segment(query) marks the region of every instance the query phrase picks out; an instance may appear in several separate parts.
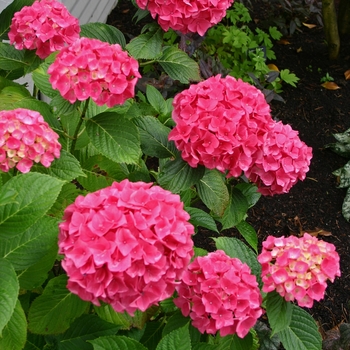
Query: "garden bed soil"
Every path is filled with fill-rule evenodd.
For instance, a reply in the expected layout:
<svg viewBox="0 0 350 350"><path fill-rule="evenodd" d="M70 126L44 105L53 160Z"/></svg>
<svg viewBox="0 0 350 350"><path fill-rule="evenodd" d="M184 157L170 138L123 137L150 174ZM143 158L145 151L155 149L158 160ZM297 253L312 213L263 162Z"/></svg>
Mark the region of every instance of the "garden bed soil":
<svg viewBox="0 0 350 350"><path fill-rule="evenodd" d="M299 131L300 138L309 146L313 147L313 157L309 171L305 180L296 184L288 194L264 197L249 211L247 220L257 231L260 244L268 235L279 236L297 235L308 232L335 245L341 259L341 278L337 278L334 283L330 283L324 299L315 303L313 309L307 309L319 325L321 333L331 330L343 322L349 322L350 302L350 256L349 252L350 234L350 223L343 218L341 211L346 190L337 188L337 178L331 173L345 164L347 160L325 148L326 144L334 142L333 133L343 132L350 127L350 80L346 80L344 74L350 67L350 41L343 39L339 59L335 61L329 61L323 28L317 23L316 19L306 19L309 24L316 24L314 28L303 27L290 37L286 37L273 47L277 58L272 62L280 69L288 69L300 78L297 88L284 86L282 96L286 103L272 101L271 106L273 117L291 125L294 129ZM108 23L115 26L125 34L128 39L139 34L142 26L151 19L146 19L137 25L132 20L135 10L130 0L119 0L118 4L109 17ZM194 237L196 245L209 250L214 250L212 238L213 232L202 231ZM320 79L328 73L340 89L329 90L322 87ZM258 25L265 6L262 1L256 0L252 16ZM237 230L226 230L220 235L239 237Z"/></svg>

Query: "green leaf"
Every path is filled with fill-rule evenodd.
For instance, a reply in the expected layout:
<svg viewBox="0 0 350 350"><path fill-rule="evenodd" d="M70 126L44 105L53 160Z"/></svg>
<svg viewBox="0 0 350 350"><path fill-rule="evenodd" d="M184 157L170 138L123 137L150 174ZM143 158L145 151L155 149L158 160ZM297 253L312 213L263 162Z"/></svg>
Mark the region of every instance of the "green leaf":
<svg viewBox="0 0 350 350"><path fill-rule="evenodd" d="M266 300L267 298L266 305L266 310L268 318L272 331L272 335L273 335L283 330L289 326L291 322L292 315L293 309L291 303L286 301L276 292L271 292L267 294Z"/></svg>
<svg viewBox="0 0 350 350"><path fill-rule="evenodd" d="M61 125L65 135L60 140L63 150L70 151L73 139L80 120L80 115L79 111L81 106L77 105L77 109L74 109L72 113L70 114L59 115ZM87 133L85 129L85 123L83 122L80 128L78 133L79 137L78 138L75 146L75 150L79 150L89 145L90 144L90 140Z"/></svg>
<svg viewBox="0 0 350 350"><path fill-rule="evenodd" d="M140 342L150 350L155 350L157 347L162 337L162 330L164 327L164 323L162 322L157 321L147 322L145 331L140 341Z"/></svg>
<svg viewBox="0 0 350 350"><path fill-rule="evenodd" d="M41 334L55 334L62 333L68 329L73 321L75 319L83 314L89 304L81 299L76 295L71 293L66 287L67 283L67 275L61 275L50 280L44 290L43 294L36 298L33 302L29 310L28 317L28 328L32 333Z"/></svg>
<svg viewBox="0 0 350 350"><path fill-rule="evenodd" d="M336 140L341 143L346 144L350 144L350 128L341 133L334 133L333 135Z"/></svg>
<svg viewBox="0 0 350 350"><path fill-rule="evenodd" d="M221 217L223 214L229 203L229 193L226 185L224 181L224 175L216 170L209 170L207 168L204 175L196 185L199 197L210 210L214 212L217 216Z"/></svg>
<svg viewBox="0 0 350 350"><path fill-rule="evenodd" d="M256 332L258 336L260 346L259 350L276 350L280 349L280 340L277 334L271 337L271 331L265 323L261 321L257 321L257 322L254 327L254 329Z"/></svg>
<svg viewBox="0 0 350 350"><path fill-rule="evenodd" d="M342 208L342 213L344 217L347 221L350 221L350 186L347 190L345 197L343 201Z"/></svg>
<svg viewBox="0 0 350 350"><path fill-rule="evenodd" d="M217 238L213 238L216 244L216 248L222 250L229 256L233 258L238 258L241 262L245 263L250 267L251 271L257 278L259 285L261 285L261 265L258 263L256 254L250 249L242 242L236 238L228 237L221 237Z"/></svg>
<svg viewBox="0 0 350 350"><path fill-rule="evenodd" d="M217 350L217 345L205 343L200 342L202 343L197 343L191 348L194 350Z"/></svg>
<svg viewBox="0 0 350 350"><path fill-rule="evenodd" d="M174 331L180 329L180 328L184 328L188 329L189 321L189 319L183 316L181 311L177 310L167 321L167 322L162 332L162 338Z"/></svg>
<svg viewBox="0 0 350 350"><path fill-rule="evenodd" d="M154 117L150 116L143 116L145 117L134 118L133 121L139 129L140 136L141 140L141 146L143 153L149 156L153 157L164 158L175 157L176 149L173 142L168 141L168 136L170 129L162 124L159 120Z"/></svg>
<svg viewBox="0 0 350 350"><path fill-rule="evenodd" d="M1 191L0 194L0 206L4 206L4 205L16 203L16 198L18 194L17 192L10 188L8 188L7 191ZM0 181L1 183L1 179ZM1 185L0 187L1 189Z"/></svg>
<svg viewBox="0 0 350 350"><path fill-rule="evenodd" d="M86 129L93 145L105 156L118 163L137 163L141 155L140 143L138 130L131 120L123 118L112 112L104 112L86 121Z"/></svg>
<svg viewBox="0 0 350 350"><path fill-rule="evenodd" d="M46 346L47 343L44 336L40 335L33 334L29 332L28 332L27 336L27 340L25 345L24 350L39 350L48 349L47 344Z"/></svg>
<svg viewBox="0 0 350 350"><path fill-rule="evenodd" d="M119 44L123 48L125 48L126 42L124 34L120 30L113 26L106 24L98 22L99 23L90 23L84 24L80 26L81 29L80 36L89 38L98 39L101 41L110 43L111 44Z"/></svg>
<svg viewBox="0 0 350 350"><path fill-rule="evenodd" d="M164 165L160 167L160 172L158 177L158 181L160 186L174 193L178 193L185 190L189 188L199 181L203 176L205 172L205 168L203 166L199 166L195 168L190 167L188 163L183 160L179 154L174 160L172 159L168 160Z"/></svg>
<svg viewBox="0 0 350 350"><path fill-rule="evenodd" d="M26 88L22 85L14 83L12 84L8 84L6 79L2 77L1 76L2 80L1 83L5 84L3 85L5 86L1 86L1 93L6 92L6 91L10 94L18 98L13 98L12 102L25 98L29 98L32 96L31 95L27 88Z"/></svg>
<svg viewBox="0 0 350 350"><path fill-rule="evenodd" d="M250 224L243 220L238 224L237 223L236 227L240 233L251 247L254 249L255 253L258 253L258 249L257 247L258 243L258 239L257 234L255 230Z"/></svg>
<svg viewBox="0 0 350 350"><path fill-rule="evenodd" d="M28 229L22 233L13 237L14 238L3 239L0 246L0 257L1 257L9 261L13 266L16 271L23 270L29 267L45 256L50 247L57 242L58 228L58 220L47 216L44 216Z"/></svg>
<svg viewBox="0 0 350 350"><path fill-rule="evenodd" d="M215 232L219 232L218 231L215 221L209 214L202 210L197 208L190 207L186 207L185 210L189 213L191 217L189 221L195 226L198 226L203 227Z"/></svg>
<svg viewBox="0 0 350 350"><path fill-rule="evenodd" d="M133 323L133 318L129 315L126 313L118 313L108 304L99 307L95 306L94 305L94 309L98 316L102 319L108 322L118 326L123 329L130 329Z"/></svg>
<svg viewBox="0 0 350 350"><path fill-rule="evenodd" d="M350 143L343 144L343 143L338 142L336 143L331 143L324 146L325 148L329 148L335 153L345 158L350 158Z"/></svg>
<svg viewBox="0 0 350 350"><path fill-rule="evenodd" d="M340 337L340 343L343 349L345 349L350 348L350 324L348 323L343 323L339 325Z"/></svg>
<svg viewBox="0 0 350 350"><path fill-rule="evenodd" d="M55 114L59 116L70 114L75 112L81 103L80 101L76 101L76 102L72 104L67 100L65 99L58 93L52 98L50 102L50 106L55 110ZM89 106L93 104L89 103Z"/></svg>
<svg viewBox="0 0 350 350"><path fill-rule="evenodd" d="M26 93L29 97L30 94L27 88L20 84L2 76L0 76L0 91L7 87L11 86L16 87L21 90L22 90L24 96Z"/></svg>
<svg viewBox="0 0 350 350"><path fill-rule="evenodd" d="M1 12L0 17L0 39L8 39L7 34L9 30L14 13L20 11L24 6L28 6L32 5L35 0L15 0L17 1L12 1L9 6L8 6Z"/></svg>
<svg viewBox="0 0 350 350"><path fill-rule="evenodd" d="M280 71L280 78L285 82L289 84L294 87L296 87L296 85L300 79L293 73L291 73L289 69L284 69Z"/></svg>
<svg viewBox="0 0 350 350"><path fill-rule="evenodd" d="M151 105L157 112L159 114L163 115L167 113L168 111L168 107L166 102L160 91L155 88L155 87L151 85L147 85L146 88L146 95L147 99Z"/></svg>
<svg viewBox="0 0 350 350"><path fill-rule="evenodd" d="M15 69L24 68L28 66L28 64L25 60L25 51L15 49L12 45L5 43L0 43L0 63L1 69L11 71Z"/></svg>
<svg viewBox="0 0 350 350"><path fill-rule="evenodd" d="M73 183L68 183L64 184L60 193L56 201L52 207L50 209L47 214L47 215L56 217L58 218L62 218L63 216L64 211L69 204L73 203L77 196L79 195L86 194L81 189L77 188L77 186Z"/></svg>
<svg viewBox="0 0 350 350"><path fill-rule="evenodd" d="M237 183L239 184L235 185L235 188L241 191L246 198L248 202L250 208L252 207L257 203L261 196L261 194L258 190L257 186L250 183Z"/></svg>
<svg viewBox="0 0 350 350"><path fill-rule="evenodd" d="M149 33L139 35L128 43L126 47L127 51L136 59L154 59L158 57L161 53L162 49L162 44L163 32L161 28L160 28L154 32L147 32Z"/></svg>
<svg viewBox="0 0 350 350"><path fill-rule="evenodd" d="M80 177L77 179L82 186L89 191L93 192L99 189L104 188L111 185L115 181L121 181L129 176L129 172L128 167L124 164L116 163L101 155L96 155L89 158L82 164L83 170L87 177Z"/></svg>
<svg viewBox="0 0 350 350"><path fill-rule="evenodd" d="M233 187L230 192L230 197L228 205L221 219L222 226L222 230L224 230L235 226L243 220L248 210L249 206L248 202L246 198L241 191Z"/></svg>
<svg viewBox="0 0 350 350"><path fill-rule="evenodd" d="M97 339L89 341L93 346L93 350L104 350L108 349L119 350L147 350L147 348L137 341L131 338L129 338L125 336L107 336L105 337L101 337Z"/></svg>
<svg viewBox="0 0 350 350"><path fill-rule="evenodd" d="M208 251L204 249L196 247L194 247L194 249L195 257L200 256L204 256L208 255Z"/></svg>
<svg viewBox="0 0 350 350"><path fill-rule="evenodd" d="M188 323L187 325L177 329L169 333L162 338L157 347L156 350L170 350L174 349L179 350L186 350L191 349L191 341L189 332L188 327Z"/></svg>
<svg viewBox="0 0 350 350"><path fill-rule="evenodd" d="M253 338L251 333L248 333L243 339L238 337L235 333L235 335L230 335L220 338L217 348L219 350L252 350L253 344Z"/></svg>
<svg viewBox="0 0 350 350"><path fill-rule="evenodd" d="M4 328L2 332L2 336L0 336L0 349L7 350L5 349L12 350L22 350L26 342L27 332L27 326L26 317L19 300L17 300L13 313L10 319Z"/></svg>
<svg viewBox="0 0 350 350"><path fill-rule="evenodd" d="M55 244L47 250L46 255L40 259L38 259L36 263L28 268L18 273L18 278L21 289L26 290L32 290L40 286L44 283L48 276L49 271L51 270L57 258L58 250L57 241Z"/></svg>
<svg viewBox="0 0 350 350"><path fill-rule="evenodd" d="M28 100L28 95L24 94L23 90L19 89L16 87L12 86L8 86L8 87L3 88L0 93L0 109L3 110L9 110L13 109L15 104L22 100Z"/></svg>
<svg viewBox="0 0 350 350"><path fill-rule="evenodd" d="M32 76L34 82L38 89L48 97L50 98L54 98L55 96L59 94L59 92L58 91L53 89L51 84L49 81L49 75L47 72L47 70L50 64L46 62L43 62L38 68L33 71Z"/></svg>
<svg viewBox="0 0 350 350"><path fill-rule="evenodd" d="M75 320L67 331L60 337L59 350L77 350L75 349L83 350L89 350L92 348L91 344L87 343L88 340L93 340L99 337L111 335L115 334L118 331L119 327L105 321L95 315L83 315Z"/></svg>
<svg viewBox="0 0 350 350"><path fill-rule="evenodd" d="M197 63L192 59L183 51L172 46L165 49L162 56L159 58L157 60L166 73L174 80L178 80L182 83L187 84L193 81L200 81L199 67Z"/></svg>
<svg viewBox="0 0 350 350"><path fill-rule="evenodd" d="M31 98L24 98L16 102L12 105L12 109L15 108L24 108L36 111L40 113L43 117L46 122L50 125L50 127L56 131L60 131L61 127L59 122L56 117L52 114L50 107L46 102L40 101L30 97Z"/></svg>
<svg viewBox="0 0 350 350"><path fill-rule="evenodd" d="M42 166L38 165L33 168L33 170L42 173L47 174L53 177L66 181L70 181L80 176L86 176L82 169L78 160L70 153L62 149L60 153L60 158L54 160L49 168Z"/></svg>
<svg viewBox="0 0 350 350"><path fill-rule="evenodd" d="M25 231L46 213L51 207L55 201L63 185L62 181L46 175L35 173L22 174L12 178L4 184L0 191L0 198L2 193L6 193L9 188L19 193L16 199L16 203L11 203L0 207L0 237L5 238L10 238Z"/></svg>
<svg viewBox="0 0 350 350"><path fill-rule="evenodd" d="M350 186L350 161L343 166L343 167L339 169L338 175L339 179L339 183L338 187L341 188L345 188Z"/></svg>
<svg viewBox="0 0 350 350"><path fill-rule="evenodd" d="M16 304L19 290L19 285L17 277L14 269L11 263L4 259L0 258L0 338L4 328L10 320L15 309Z"/></svg>
<svg viewBox="0 0 350 350"><path fill-rule="evenodd" d="M292 311L292 316L290 324L288 327L278 333L282 343L286 350L318 350L322 349L322 339L321 335L318 330L318 327L315 321L309 313L297 306L293 304Z"/></svg>
<svg viewBox="0 0 350 350"><path fill-rule="evenodd" d="M31 72L39 66L42 61L41 59L37 57L34 51L24 50L18 50L13 46L7 43L2 42L4 43L0 43L0 55L1 73L9 79L16 79L21 77Z"/></svg>

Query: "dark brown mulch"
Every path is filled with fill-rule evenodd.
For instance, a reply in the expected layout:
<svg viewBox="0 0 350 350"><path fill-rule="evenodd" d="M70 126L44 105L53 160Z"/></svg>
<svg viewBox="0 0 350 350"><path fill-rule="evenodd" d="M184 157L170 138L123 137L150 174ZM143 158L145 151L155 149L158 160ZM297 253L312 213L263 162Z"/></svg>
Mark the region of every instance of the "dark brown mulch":
<svg viewBox="0 0 350 350"><path fill-rule="evenodd" d="M337 182L332 172L345 164L347 160L324 148L327 143L335 142L332 133L345 131L350 125L350 81L345 80L344 72L350 68L350 40L343 40L340 56L338 60L333 62L329 61L323 30L314 19L307 22L318 25L311 29L305 27L291 37L286 38L290 44L285 45L277 44L274 48L277 58L273 63L281 69L289 69L300 78L297 88L285 86L282 95L286 102L271 102L272 115L300 132L300 138L313 148L313 157L309 173L304 181L297 184L288 194L271 197L262 197L257 204L249 211L247 220L257 231L260 243L267 235L281 236L308 232L331 233L328 235L319 237L336 245L341 258L341 267L342 277L329 285L325 298L321 302L316 302L313 308L308 310L319 324L321 329L326 331L344 322L349 322L350 268L349 244L350 240L350 224L342 217L341 210L345 189L337 189ZM142 27L149 19L136 26L131 20L135 11L129 0L119 0L118 6L109 17L108 22L127 34L129 38L139 33ZM213 244L210 238L214 233L202 232L196 238L196 245L212 250ZM341 89L335 90L328 90L322 87L320 80L327 72ZM257 5L252 16L260 19L264 4L258 0L251 2ZM229 236L239 236L235 230L230 230L221 234Z"/></svg>

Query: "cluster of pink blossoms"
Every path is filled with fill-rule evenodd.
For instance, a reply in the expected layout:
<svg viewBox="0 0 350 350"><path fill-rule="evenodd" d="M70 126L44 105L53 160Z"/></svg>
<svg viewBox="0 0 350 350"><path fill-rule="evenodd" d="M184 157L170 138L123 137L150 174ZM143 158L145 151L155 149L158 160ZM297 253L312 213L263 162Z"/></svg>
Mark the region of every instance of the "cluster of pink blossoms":
<svg viewBox="0 0 350 350"><path fill-rule="evenodd" d="M18 108L18 109L6 111L0 111L0 170L6 172L15 167L23 173L29 172L34 163L40 163L45 167L49 167L54 159L60 157L61 144L57 141L59 137L44 120L40 113L26 109Z"/></svg>
<svg viewBox="0 0 350 350"><path fill-rule="evenodd" d="M30 6L26 6L14 15L10 28L9 35L10 43L14 45L16 49L21 50L25 49L32 50L36 49L36 53L40 58L44 59L52 53L72 44L75 40L79 38L80 28L78 20L69 13L65 6L58 1L54 0L37 0Z"/></svg>
<svg viewBox="0 0 350 350"><path fill-rule="evenodd" d="M49 80L53 88L58 90L63 97L73 104L77 100L82 101L86 100L90 97L98 105L107 104L108 107L112 107L118 104L122 104L129 98L133 97L136 83L141 76L138 70L138 64L137 60L129 56L127 52L123 51L119 44L112 45L97 39L82 38L75 41L71 46L63 48L57 56L53 64L49 67L48 72L50 76Z"/></svg>
<svg viewBox="0 0 350 350"><path fill-rule="evenodd" d="M299 139L297 131L292 130L290 126L277 123L272 119L269 106L262 92L250 84L229 76L222 78L218 75L197 84L191 85L189 89L183 91L175 96L173 103L174 108L172 116L176 125L169 135L169 140L175 141L176 146L182 153L182 157L190 166L195 167L200 164L210 169L217 169L222 172L226 172L228 177L238 177L244 172L247 177L258 184L260 191L264 194L286 193L298 179L303 180L309 168L310 160L312 156L311 148Z"/></svg>
<svg viewBox="0 0 350 350"><path fill-rule="evenodd" d="M74 203L67 207L64 214L64 222L60 224L59 252L65 256L62 264L69 277L67 288L81 298L98 305L100 300L110 304L118 312L126 311L132 315L136 309L144 311L151 306L171 296L175 290L175 285L182 275L193 255L193 243L191 236L194 232L194 228L189 222L189 214L183 210L183 205L179 196L149 183L138 182L132 183L124 179L121 183L114 182L111 186L84 196L78 196Z"/></svg>
<svg viewBox="0 0 350 350"><path fill-rule="evenodd" d="M221 21L226 16L226 11L232 4L234 0L160 0L136 0L137 5L142 9L147 9L153 18L157 17L157 21L164 31L168 31L170 28L179 31L184 34L191 32L203 36L208 29Z"/></svg>
<svg viewBox="0 0 350 350"><path fill-rule="evenodd" d="M292 301L296 300L299 306L311 308L314 300L318 301L324 297L324 293L327 286L327 280L334 281L336 276L340 276L339 257L334 245L317 239L306 232L303 237L299 238L294 236L277 238L270 235L264 243L262 251L258 258L262 268L263 292L270 292L275 290L288 301Z"/></svg>
<svg viewBox="0 0 350 350"><path fill-rule="evenodd" d="M178 297L174 299L175 305L179 307L186 318L189 315L192 320L192 325L202 333L214 334L219 330L221 336L232 334L236 334L243 339L249 331L254 325L263 312L261 308L262 297L255 276L251 274L250 268L238 259L228 257L222 250L218 250L203 257L198 257L189 265L187 270L183 275L181 283L176 289L178 293Z"/></svg>
<svg viewBox="0 0 350 350"><path fill-rule="evenodd" d="M273 124L271 129L268 133L262 149L258 155L254 157L255 159L254 165L245 171L245 175L253 182L257 184L261 193L265 195L288 192L293 185L299 180L303 180L308 172L311 158L312 158L312 149L303 143L298 136L298 132L292 129L290 125L284 125L281 121Z"/></svg>

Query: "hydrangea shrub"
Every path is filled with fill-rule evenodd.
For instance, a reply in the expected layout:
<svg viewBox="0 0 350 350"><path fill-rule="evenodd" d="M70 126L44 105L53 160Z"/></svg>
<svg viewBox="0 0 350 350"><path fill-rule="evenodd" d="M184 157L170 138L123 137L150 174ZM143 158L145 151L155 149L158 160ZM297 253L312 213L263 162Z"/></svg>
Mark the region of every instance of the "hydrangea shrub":
<svg viewBox="0 0 350 350"><path fill-rule="evenodd" d="M258 256L258 235L245 219L261 194L287 193L298 180L304 180L313 152L290 126L274 120L269 106L260 90L234 77L217 75L202 80L203 66L176 45L163 40L162 30L156 25L146 26L143 33L127 45L124 35L115 28L101 23L80 26L63 5L53 0L22 0L13 2L2 15L5 22L13 16L9 30L2 33L0 83L0 284L0 306L0 349L11 349L59 347L130 348L202 348L207 341L211 348L243 348L270 341L271 332L276 333L286 349L294 349L293 337L307 350L321 350L322 340L316 324L310 314L289 301L296 301L301 307L308 307L323 297L327 282L340 275L339 259L334 246L310 236L279 238L269 237ZM203 36L207 29L220 21L233 1L137 1L139 7L148 9L163 30L173 29L182 34L197 33ZM196 236L207 230L211 237L235 226L241 235L240 239L231 237L214 238L216 251L210 253L195 246ZM32 74L34 86L33 96L14 79L25 74ZM263 314L272 331L259 332L259 323Z"/></svg>

